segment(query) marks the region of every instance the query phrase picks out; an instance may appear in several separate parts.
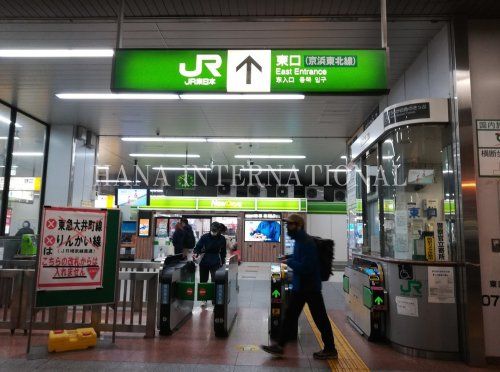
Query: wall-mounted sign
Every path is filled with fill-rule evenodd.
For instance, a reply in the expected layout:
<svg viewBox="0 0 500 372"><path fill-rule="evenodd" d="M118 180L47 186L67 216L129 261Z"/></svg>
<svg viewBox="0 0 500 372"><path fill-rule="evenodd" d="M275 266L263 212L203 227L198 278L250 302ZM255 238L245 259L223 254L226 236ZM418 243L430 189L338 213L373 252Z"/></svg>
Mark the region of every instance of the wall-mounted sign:
<svg viewBox="0 0 500 372"><path fill-rule="evenodd" d="M414 120L419 119L428 119L430 116L430 107L429 102L422 102L420 103L413 103L405 105L397 106L393 108L389 109L384 112L384 127L404 121Z"/></svg>
<svg viewBox="0 0 500 372"><path fill-rule="evenodd" d="M436 267L428 266L428 303L455 303L455 292L454 271L454 267Z"/></svg>
<svg viewBox="0 0 500 372"><path fill-rule="evenodd" d="M37 290L51 291L56 290L77 290L92 289L102 287L102 282L104 258L104 252L107 210L46 207L43 213L42 232L40 238L40 249L38 263Z"/></svg>
<svg viewBox="0 0 500 372"><path fill-rule="evenodd" d="M479 170L479 176L484 177L500 177L500 120L477 120L476 123L477 145Z"/></svg>
<svg viewBox="0 0 500 372"><path fill-rule="evenodd" d="M10 191L40 191L41 187L41 177L10 177L10 183L9 187ZM4 190L4 177L0 177L0 190Z"/></svg>
<svg viewBox="0 0 500 372"><path fill-rule="evenodd" d="M177 50L120 49L115 52L111 90L117 92L164 92L263 93L308 93L347 94L352 93L379 94L387 91L386 62L386 51L382 49L376 50L328 50L322 49L298 50Z"/></svg>

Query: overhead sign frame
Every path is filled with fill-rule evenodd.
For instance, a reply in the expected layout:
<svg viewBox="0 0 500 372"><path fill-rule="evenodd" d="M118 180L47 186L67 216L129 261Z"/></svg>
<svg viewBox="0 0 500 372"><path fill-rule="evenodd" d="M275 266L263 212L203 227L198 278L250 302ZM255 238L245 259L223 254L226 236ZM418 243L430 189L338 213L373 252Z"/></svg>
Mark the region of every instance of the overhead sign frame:
<svg viewBox="0 0 500 372"><path fill-rule="evenodd" d="M111 91L118 93L191 93L273 93L288 94L299 93L311 95L378 95L387 93L387 50L382 48L364 49L263 49L256 50L246 49L126 49L120 48L115 51L112 70ZM260 74L261 78L254 78Z"/></svg>

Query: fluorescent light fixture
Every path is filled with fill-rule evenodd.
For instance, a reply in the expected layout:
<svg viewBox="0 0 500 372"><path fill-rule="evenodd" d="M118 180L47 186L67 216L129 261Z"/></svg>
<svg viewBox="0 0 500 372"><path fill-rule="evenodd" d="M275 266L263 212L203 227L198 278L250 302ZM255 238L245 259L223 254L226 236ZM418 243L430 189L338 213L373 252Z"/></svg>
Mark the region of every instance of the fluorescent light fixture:
<svg viewBox="0 0 500 372"><path fill-rule="evenodd" d="M233 156L236 158L243 159L304 159L307 157L304 155L254 155L248 154L250 155L237 155Z"/></svg>
<svg viewBox="0 0 500 372"><path fill-rule="evenodd" d="M121 140L127 142L207 142L207 138L195 137L122 137Z"/></svg>
<svg viewBox="0 0 500 372"><path fill-rule="evenodd" d="M297 168L243 168L239 170L243 172L251 172L255 171L264 172L290 172L299 171L299 169Z"/></svg>
<svg viewBox="0 0 500 372"><path fill-rule="evenodd" d="M18 166L16 165L12 165L11 168L18 168ZM5 168L5 166L4 165L0 165L0 168Z"/></svg>
<svg viewBox="0 0 500 372"><path fill-rule="evenodd" d="M340 158L344 160L347 160L347 156L346 155L342 155Z"/></svg>
<svg viewBox="0 0 500 372"><path fill-rule="evenodd" d="M347 169L343 168L336 168L334 169L329 169L328 172L337 173L347 173Z"/></svg>
<svg viewBox="0 0 500 372"><path fill-rule="evenodd" d="M197 154L170 154L150 153L130 153L132 154L128 154L132 157L137 157L158 158L183 158L187 157L188 158L198 158L201 156Z"/></svg>
<svg viewBox="0 0 500 372"><path fill-rule="evenodd" d="M13 152L12 155L15 156L20 156L33 157L37 157L42 156L45 154L42 152Z"/></svg>
<svg viewBox="0 0 500 372"><path fill-rule="evenodd" d="M103 166L97 165L96 168L98 170L108 170L110 167L107 165L101 165Z"/></svg>
<svg viewBox="0 0 500 372"><path fill-rule="evenodd" d="M181 94L179 98L186 100L301 100L305 98L305 95L301 94Z"/></svg>
<svg viewBox="0 0 500 372"><path fill-rule="evenodd" d="M163 189L150 189L150 192L154 194L163 194Z"/></svg>
<svg viewBox="0 0 500 372"><path fill-rule="evenodd" d="M207 138L207 142L233 143L292 143L294 139L280 138Z"/></svg>
<svg viewBox="0 0 500 372"><path fill-rule="evenodd" d="M384 155L383 154L382 159L386 160L390 160L394 158L394 155Z"/></svg>
<svg viewBox="0 0 500 372"><path fill-rule="evenodd" d="M154 167L151 169L156 170L176 171L192 171L196 170L201 171L211 171L212 169L208 167L201 167L192 166L188 167Z"/></svg>
<svg viewBox="0 0 500 372"><path fill-rule="evenodd" d="M9 138L6 136L0 136L0 140L6 140ZM19 140L20 138L16 136L15 135L14 140Z"/></svg>
<svg viewBox="0 0 500 372"><path fill-rule="evenodd" d="M85 58L108 57L113 57L115 51L111 49L0 49L0 57L7 58Z"/></svg>
<svg viewBox="0 0 500 372"><path fill-rule="evenodd" d="M57 93L56 95L59 99L76 100L175 100L180 98L177 94L167 94L145 93Z"/></svg>

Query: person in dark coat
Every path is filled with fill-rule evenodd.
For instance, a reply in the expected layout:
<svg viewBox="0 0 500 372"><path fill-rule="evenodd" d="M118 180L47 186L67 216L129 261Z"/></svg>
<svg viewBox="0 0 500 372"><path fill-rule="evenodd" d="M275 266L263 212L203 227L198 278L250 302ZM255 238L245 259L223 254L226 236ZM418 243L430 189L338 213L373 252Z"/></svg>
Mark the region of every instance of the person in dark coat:
<svg viewBox="0 0 500 372"><path fill-rule="evenodd" d="M304 220L299 214L291 214L285 221L287 225L287 232L290 237L295 240L293 255L284 262L293 270L292 289L282 328L276 344L260 346L264 351L276 356L283 356L284 348L289 339L292 328L296 324L305 304L307 303L314 321L321 334L324 345L324 350L313 353L313 358L322 360L338 358L334 342L334 337L329 318L327 314L321 290L322 286L320 272L319 260L315 243L312 237L308 235L304 229Z"/></svg>
<svg viewBox="0 0 500 372"><path fill-rule="evenodd" d="M199 264L200 274L200 283L207 283L209 274L210 274L211 281L214 282L215 276L215 272L225 263L226 255L226 240L221 234L220 224L216 222L212 222L210 232L202 235L200 239L197 243L194 249L194 254L195 260L199 255L204 254ZM206 301L202 302L202 306L206 306Z"/></svg>
<svg viewBox="0 0 500 372"><path fill-rule="evenodd" d="M175 229L171 239L172 243L174 247L174 253L177 254L181 254L183 253L184 245L184 230L181 222L179 222L175 225Z"/></svg>

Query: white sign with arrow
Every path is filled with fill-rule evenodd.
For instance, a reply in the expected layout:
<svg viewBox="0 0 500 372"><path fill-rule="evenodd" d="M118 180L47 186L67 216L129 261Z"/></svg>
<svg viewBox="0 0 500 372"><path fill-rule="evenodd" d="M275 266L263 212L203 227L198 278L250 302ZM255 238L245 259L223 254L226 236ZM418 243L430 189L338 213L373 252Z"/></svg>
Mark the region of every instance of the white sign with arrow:
<svg viewBox="0 0 500 372"><path fill-rule="evenodd" d="M227 92L270 92L271 88L271 50L228 50L227 69Z"/></svg>

